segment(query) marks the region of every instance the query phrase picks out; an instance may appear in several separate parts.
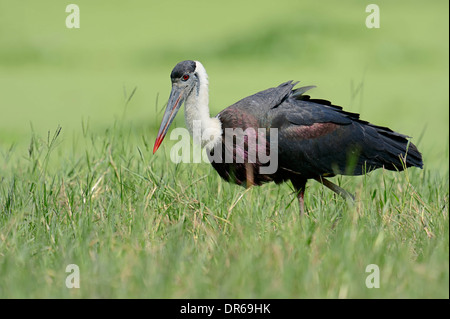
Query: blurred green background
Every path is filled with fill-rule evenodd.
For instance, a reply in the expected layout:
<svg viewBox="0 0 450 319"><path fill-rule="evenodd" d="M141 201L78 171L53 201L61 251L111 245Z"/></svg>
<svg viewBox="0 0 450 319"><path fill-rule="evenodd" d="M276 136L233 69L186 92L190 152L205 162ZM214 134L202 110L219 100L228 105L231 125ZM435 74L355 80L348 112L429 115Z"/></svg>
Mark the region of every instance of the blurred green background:
<svg viewBox="0 0 450 319"><path fill-rule="evenodd" d="M363 1L257 1L92 1L82 0L74 1L80 8L80 29L69 29L65 26L67 1L10 1L0 0L0 149L28 143L32 126L37 133L43 135L61 125L65 139L82 131L82 121L89 122L90 128L102 132L118 120L140 128L153 140L161 117L154 112L164 106L170 90L169 72L177 62L187 59L200 60L207 69L210 79L210 99L212 115L245 96L288 80L300 80L302 84L319 86L311 93L314 97L328 99L350 111L360 112L363 119L379 125L384 125L412 137L424 154L425 166L442 169L443 158L448 158L449 132L448 66L448 1L377 1L380 11L380 29L370 29L365 26L367 2ZM125 98L136 86L137 90L123 117ZM183 125L183 116L178 116L176 125Z"/></svg>

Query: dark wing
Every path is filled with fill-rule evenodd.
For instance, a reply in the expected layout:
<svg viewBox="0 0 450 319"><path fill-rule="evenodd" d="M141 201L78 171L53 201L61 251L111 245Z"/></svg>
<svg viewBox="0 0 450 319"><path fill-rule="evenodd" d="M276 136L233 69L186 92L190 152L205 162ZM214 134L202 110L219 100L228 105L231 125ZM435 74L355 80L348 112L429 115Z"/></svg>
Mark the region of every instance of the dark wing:
<svg viewBox="0 0 450 319"><path fill-rule="evenodd" d="M241 128L244 130L250 127L255 129L260 128L265 128L270 126L267 115L270 110L280 105L296 91L292 89L298 82L287 81L276 87L267 89L242 99L223 110L216 116L221 120L223 129L228 128Z"/></svg>
<svg viewBox="0 0 450 319"><path fill-rule="evenodd" d="M258 114L266 114L268 110L269 110L278 106L296 91L292 89L298 82L289 81L279 85L278 87L270 88L259 92L244 98L235 103L222 111L221 113L233 111L238 110L242 112L247 112L253 114L258 118Z"/></svg>
<svg viewBox="0 0 450 319"><path fill-rule="evenodd" d="M386 127L378 126L359 119L359 114L347 112L325 100L313 99L306 95L297 94L295 89L292 94L287 98L271 113L271 127L279 128L279 160L281 168L289 171L298 173L306 178L321 176L331 176L337 174L359 175L371 170L381 167L392 170L403 170L404 165L401 161L406 159L406 166L415 166L422 167L422 158L416 147L408 141L408 137L393 131Z"/></svg>
<svg viewBox="0 0 450 319"><path fill-rule="evenodd" d="M312 178L320 176L331 176L337 174L357 175L381 167L392 170L401 170L405 167L402 161L406 159L406 166L412 166L423 167L421 155L415 146L408 141L408 137L393 131L386 127L374 125L359 118L359 114L347 112L328 101L319 99L313 99L304 94L311 86L292 89L296 84L291 81L284 83L277 87L262 91L241 100L222 111L218 116L222 123L222 128L241 128L245 130L249 128L278 128L278 163L279 171L273 176L259 177L262 183L271 179L278 181L291 178L292 173L300 175L304 178ZM228 180L224 174L237 169L231 165L224 167L212 164L218 171L225 170L221 176ZM246 176L243 169L241 175Z"/></svg>

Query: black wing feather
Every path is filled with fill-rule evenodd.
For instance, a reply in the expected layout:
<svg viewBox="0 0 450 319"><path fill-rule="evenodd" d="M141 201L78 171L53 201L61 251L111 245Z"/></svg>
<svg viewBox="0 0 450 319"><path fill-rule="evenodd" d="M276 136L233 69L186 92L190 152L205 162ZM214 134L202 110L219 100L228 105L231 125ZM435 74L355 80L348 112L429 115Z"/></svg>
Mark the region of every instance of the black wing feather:
<svg viewBox="0 0 450 319"><path fill-rule="evenodd" d="M321 99L312 99L307 95L295 94L295 89L290 97L278 108L279 112L273 116L272 127L280 127L279 139L280 161L285 168L297 172L307 178L318 176L340 174L360 175L367 171L382 167L392 170L403 170L404 166L423 166L421 155L414 144L410 143L407 136L396 132L386 127L374 125L361 119L359 114L345 111L340 106L334 105L329 101ZM336 128L325 134L306 140L294 132L304 132L316 130L319 123L334 123Z"/></svg>
<svg viewBox="0 0 450 319"><path fill-rule="evenodd" d="M279 175L270 177L277 181L288 179L294 174L298 174L303 178L313 178L338 174L358 175L370 170L382 167L392 170L401 170L406 166L423 167L421 154L413 144L409 142L408 136L395 132L386 127L374 125L361 119L359 114L345 111L340 106L334 105L329 100L317 99L311 99L309 95L303 95L313 86L309 86L293 89L298 82L288 81L274 88L270 88L245 98L227 108L218 115L223 127L238 128L278 128ZM217 170L221 169L232 170L221 166L213 165ZM406 163L401 161L406 158Z"/></svg>

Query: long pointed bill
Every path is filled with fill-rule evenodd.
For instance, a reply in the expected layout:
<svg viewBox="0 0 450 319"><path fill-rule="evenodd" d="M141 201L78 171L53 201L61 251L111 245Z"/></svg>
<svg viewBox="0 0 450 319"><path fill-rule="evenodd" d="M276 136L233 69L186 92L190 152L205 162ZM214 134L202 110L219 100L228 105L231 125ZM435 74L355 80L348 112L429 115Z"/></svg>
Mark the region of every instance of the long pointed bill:
<svg viewBox="0 0 450 319"><path fill-rule="evenodd" d="M170 94L168 103L163 117L157 137L154 146L153 153L154 155L161 144L168 130L176 115L184 101L184 90L175 86L172 86L172 90Z"/></svg>

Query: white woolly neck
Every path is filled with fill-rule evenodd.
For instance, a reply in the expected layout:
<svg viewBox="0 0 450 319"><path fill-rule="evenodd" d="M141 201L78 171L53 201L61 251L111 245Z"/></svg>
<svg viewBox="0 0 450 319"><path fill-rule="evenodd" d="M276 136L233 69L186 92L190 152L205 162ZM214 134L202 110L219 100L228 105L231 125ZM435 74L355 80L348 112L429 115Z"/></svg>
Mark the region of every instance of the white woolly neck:
<svg viewBox="0 0 450 319"><path fill-rule="evenodd" d="M199 122L201 126L201 140L194 138L194 142L198 143L205 147L209 150L213 148L216 144L220 142L222 137L222 131L220 119L210 117L209 102L209 85L208 76L204 67L199 61L195 61L196 67L194 74L197 82L190 94L186 99L185 106L185 119L186 125L192 137L195 137L194 130L194 124L198 126Z"/></svg>

